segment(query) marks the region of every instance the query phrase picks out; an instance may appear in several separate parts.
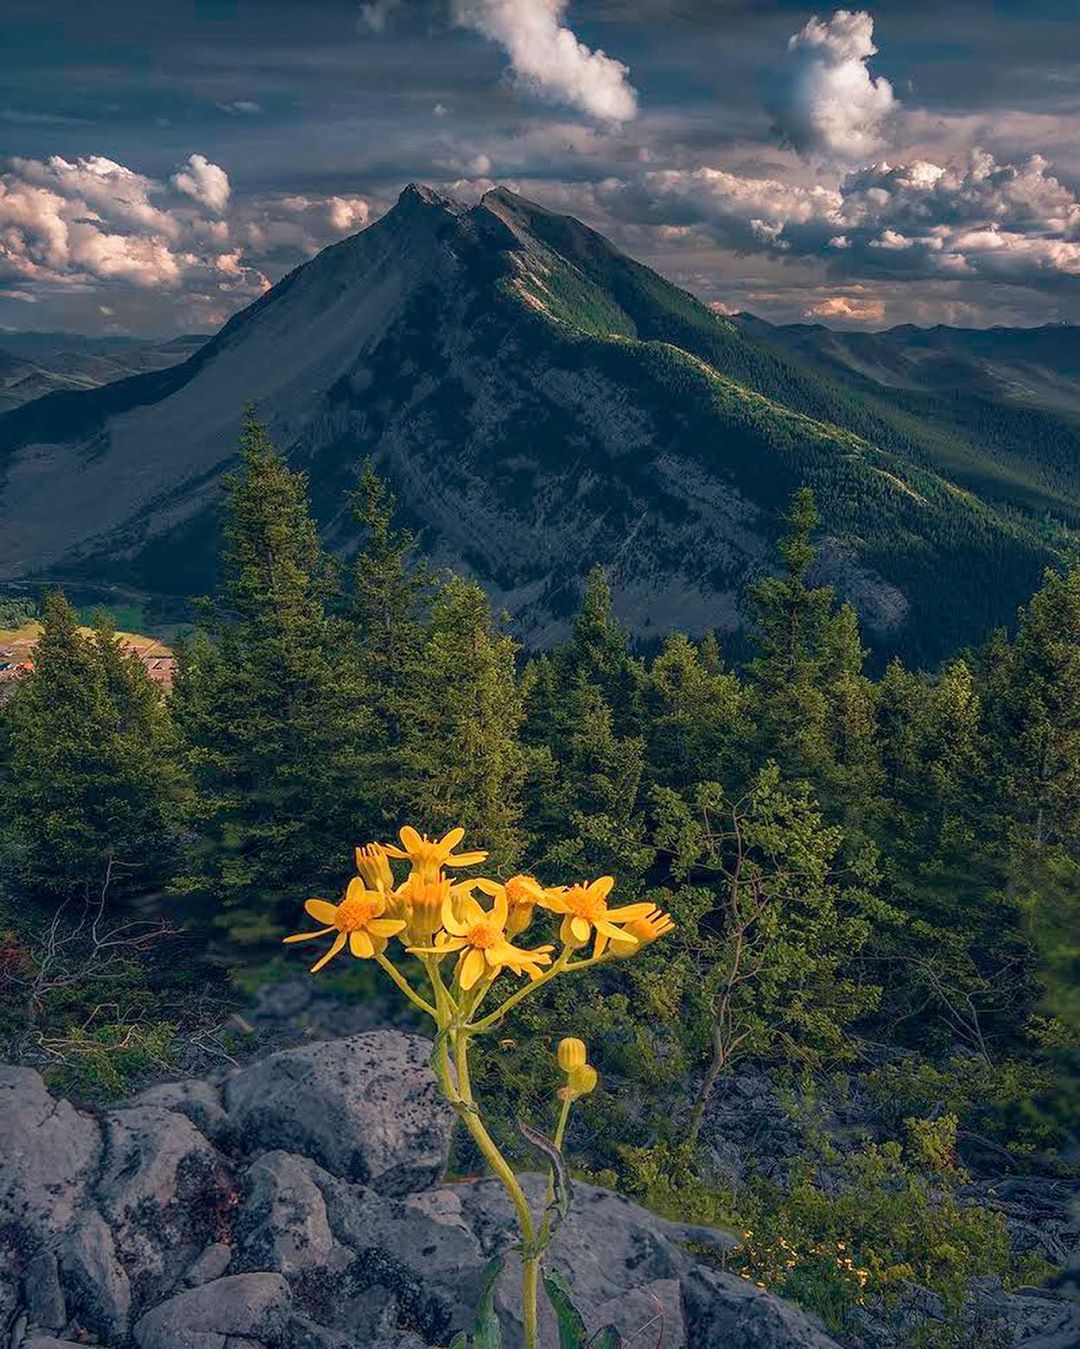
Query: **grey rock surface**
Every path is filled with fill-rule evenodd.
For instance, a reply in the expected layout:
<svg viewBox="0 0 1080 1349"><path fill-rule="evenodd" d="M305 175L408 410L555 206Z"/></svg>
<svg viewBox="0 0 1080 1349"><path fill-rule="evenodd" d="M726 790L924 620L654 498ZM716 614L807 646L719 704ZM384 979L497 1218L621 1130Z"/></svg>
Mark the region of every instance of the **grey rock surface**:
<svg viewBox="0 0 1080 1349"><path fill-rule="evenodd" d="M96 1122L76 1112L68 1102L51 1098L40 1076L31 1069L0 1065L0 1225L13 1227L27 1243L62 1231L71 1221L96 1170L102 1147Z"/></svg>
<svg viewBox="0 0 1080 1349"><path fill-rule="evenodd" d="M269 1347L285 1345L291 1310L291 1297L288 1283L277 1273L248 1273L225 1277L199 1287L181 1292L161 1303L138 1321L134 1333L138 1349L235 1349L236 1338Z"/></svg>
<svg viewBox="0 0 1080 1349"><path fill-rule="evenodd" d="M282 1051L239 1071L226 1083L226 1101L234 1130L247 1149L282 1148L309 1156L334 1175L362 1182L385 1194L399 1194L427 1187L445 1167L453 1115L440 1096L429 1064L430 1040L389 1030L377 1030L353 1037Z"/></svg>
<svg viewBox="0 0 1080 1349"><path fill-rule="evenodd" d="M0 1349L61 1349L88 1342L129 1349L434 1349L471 1324L489 1259L505 1260L496 1293L507 1349L521 1349L516 1220L498 1181L441 1183L449 1130L449 1114L437 1099L427 1062L430 1043L413 1035L385 1029L271 1053L217 1085L196 1079L154 1087L125 1106L91 1117L52 1099L34 1072L0 1070L0 1131L10 1143L0 1162ZM721 1268L720 1254L734 1243L724 1232L667 1221L610 1191L576 1182L570 1212L553 1239L547 1262L568 1276L590 1332L613 1323L634 1349L662 1342L665 1349L837 1349L837 1343L813 1317ZM996 1279L973 1280L964 1322L972 1346L1079 1349L1080 1309L1074 1274L1065 1273L1055 1289L1004 1290ZM768 1087L751 1074L731 1083L720 1108L749 1117L779 1137L782 1131ZM846 1349L898 1349L897 1320L866 1307L843 1341ZM901 1329L932 1330L944 1308L926 1290L912 1287ZM525 1174L520 1180L536 1213L544 1206L546 1178ZM1076 1236L1066 1209L1050 1232L1071 1253ZM557 1343L550 1311L541 1302L543 1343Z"/></svg>

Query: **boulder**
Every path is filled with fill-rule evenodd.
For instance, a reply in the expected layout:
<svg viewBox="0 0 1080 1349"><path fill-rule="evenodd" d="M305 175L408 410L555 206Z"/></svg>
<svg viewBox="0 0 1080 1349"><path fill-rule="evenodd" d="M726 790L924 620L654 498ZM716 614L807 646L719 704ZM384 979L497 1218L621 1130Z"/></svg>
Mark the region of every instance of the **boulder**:
<svg viewBox="0 0 1080 1349"><path fill-rule="evenodd" d="M222 1277L228 1271L232 1258L232 1246L222 1242L214 1242L207 1245L189 1268L184 1277L184 1282L191 1287L196 1287Z"/></svg>
<svg viewBox="0 0 1080 1349"><path fill-rule="evenodd" d="M112 1233L99 1213L91 1209L86 1211L63 1238L58 1251L60 1277L68 1308L80 1322L110 1343L123 1340L127 1332L131 1303L131 1288L127 1273L119 1259Z"/></svg>
<svg viewBox="0 0 1080 1349"><path fill-rule="evenodd" d="M27 1264L23 1274L23 1299L30 1322L48 1331L60 1331L67 1322L66 1304L59 1276L59 1266L55 1252L43 1247Z"/></svg>
<svg viewBox="0 0 1080 1349"><path fill-rule="evenodd" d="M189 1079L155 1085L134 1098L130 1104L134 1106L154 1106L177 1112L188 1117L198 1130L209 1139L216 1141L223 1139L228 1122L228 1116L221 1102L221 1091L212 1083L199 1079Z"/></svg>
<svg viewBox="0 0 1080 1349"><path fill-rule="evenodd" d="M798 1308L757 1288L754 1284L738 1276L697 1266L682 1280L683 1306L688 1346L729 1345L745 1349L839 1349L837 1342L830 1337L819 1320Z"/></svg>
<svg viewBox="0 0 1080 1349"><path fill-rule="evenodd" d="M334 1175L361 1182L385 1194L402 1194L429 1186L444 1169L454 1114L441 1098L429 1064L431 1041L392 1030L377 1030L340 1040L308 1045L276 1053L237 1072L226 1084L226 1102L235 1136L248 1151L264 1148L284 1149L310 1157Z"/></svg>
<svg viewBox="0 0 1080 1349"><path fill-rule="evenodd" d="M319 1173L329 1179L314 1163L286 1152L276 1151L262 1155L249 1169L245 1177L247 1196L237 1215L235 1236L241 1268L278 1271L289 1275L309 1266L326 1267L334 1252L335 1242L328 1219L325 1201L314 1176Z"/></svg>
<svg viewBox="0 0 1080 1349"><path fill-rule="evenodd" d="M97 1188L97 1202L115 1234L117 1251L132 1275L134 1300L142 1307L172 1289L210 1238L219 1235L214 1229L233 1192L222 1158L186 1115L155 1105L139 1105L109 1112L105 1117L106 1159Z"/></svg>
<svg viewBox="0 0 1080 1349"><path fill-rule="evenodd" d="M250 1343L268 1349L286 1345L291 1313L291 1299L288 1285L280 1274L263 1272L229 1276L174 1295L143 1316L135 1325L134 1336L139 1349L237 1349Z"/></svg>
<svg viewBox="0 0 1080 1349"><path fill-rule="evenodd" d="M692 1336L681 1305L680 1287L696 1266L688 1242L724 1250L736 1244L731 1235L717 1230L663 1220L621 1196L595 1186L576 1183L569 1215L560 1225L547 1252L546 1263L561 1271L573 1285L574 1299L591 1333L610 1323L632 1342L656 1342L663 1324L665 1349L696 1349L713 1341ZM512 1250L517 1230L511 1203L497 1180L487 1180L459 1188L465 1219L480 1241L485 1257L506 1254L496 1297L508 1349L517 1349L522 1344L519 1260ZM533 1174L519 1177L534 1213L541 1212L547 1184L546 1177ZM542 1298L540 1312L541 1334L554 1342L558 1337L552 1314Z"/></svg>
<svg viewBox="0 0 1080 1349"><path fill-rule="evenodd" d="M30 1069L0 1065L0 1227L12 1227L29 1246L68 1228L97 1169L101 1148L99 1132L95 1121L77 1112L68 1102L52 1098L39 1075Z"/></svg>

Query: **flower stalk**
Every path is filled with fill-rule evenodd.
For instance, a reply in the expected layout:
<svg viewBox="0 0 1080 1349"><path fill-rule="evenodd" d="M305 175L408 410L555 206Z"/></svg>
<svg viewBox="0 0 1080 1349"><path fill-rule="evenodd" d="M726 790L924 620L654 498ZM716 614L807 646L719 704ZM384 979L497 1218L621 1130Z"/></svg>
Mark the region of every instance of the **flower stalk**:
<svg viewBox="0 0 1080 1349"><path fill-rule="evenodd" d="M436 841L405 825L399 832L400 846L372 843L356 849L357 872L337 905L318 898L307 900L305 910L322 926L284 939L290 943L330 936L331 944L311 968L315 973L345 949L357 959L373 959L410 1003L433 1021L436 1033L431 1063L442 1092L509 1196L520 1233L524 1338L526 1349L538 1349L537 1301L542 1257L553 1235L552 1214L556 1190L556 1166L550 1168L544 1214L535 1217L517 1175L489 1131L472 1088L469 1054L473 1040L497 1027L522 1001L558 976L629 956L672 929L671 919L648 902L610 909L606 900L614 885L612 877L549 889L532 876L518 875L504 882L481 877L450 881L447 869L475 866L488 858L484 851L456 852L465 832L458 827ZM569 1036L559 1046L558 1065L565 1075L553 1144L533 1135L564 1171L561 1155L573 1102L595 1089L599 1078L582 1041ZM397 953L415 956L427 974L433 1000L421 995L388 952L394 939ZM543 913L557 917L559 952L551 942L527 947L516 944ZM482 1003L497 987L505 993L505 974L527 981L484 1016L478 1016ZM398 882L391 862L409 862L409 874ZM592 942L591 954L580 954Z"/></svg>

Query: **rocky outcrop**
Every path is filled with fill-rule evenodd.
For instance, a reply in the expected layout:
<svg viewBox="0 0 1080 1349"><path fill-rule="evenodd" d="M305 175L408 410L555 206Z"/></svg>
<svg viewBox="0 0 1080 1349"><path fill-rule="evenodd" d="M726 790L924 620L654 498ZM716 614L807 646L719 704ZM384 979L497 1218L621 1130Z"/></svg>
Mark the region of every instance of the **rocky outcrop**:
<svg viewBox="0 0 1080 1349"><path fill-rule="evenodd" d="M427 1064L427 1041L386 1029L282 1050L213 1082L199 1080L154 1087L123 1107L91 1116L51 1097L35 1073L0 1069L0 1213L0 1345L17 1349L58 1349L92 1342L121 1349L435 1349L469 1326L490 1257L505 1258L496 1293L508 1349L521 1346L514 1220L498 1182L444 1183L450 1121ZM722 1232L665 1221L610 1191L578 1183L570 1210L549 1250L550 1263L568 1275L590 1329L612 1322L631 1343L662 1343L669 1349L838 1349L814 1318L721 1269L718 1255L733 1242ZM1022 1325L1033 1349L1063 1349L1080 1326L1074 1302L1031 1289ZM535 1207L542 1205L545 1180L533 1174L522 1181ZM556 1331L544 1308L543 1343L556 1343Z"/></svg>

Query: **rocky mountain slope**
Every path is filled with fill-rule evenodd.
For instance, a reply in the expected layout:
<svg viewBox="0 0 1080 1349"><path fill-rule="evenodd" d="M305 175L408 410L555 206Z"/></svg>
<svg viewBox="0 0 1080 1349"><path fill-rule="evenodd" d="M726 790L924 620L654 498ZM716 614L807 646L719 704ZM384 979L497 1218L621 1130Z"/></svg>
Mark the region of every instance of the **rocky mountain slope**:
<svg viewBox="0 0 1080 1349"><path fill-rule="evenodd" d="M472 208L413 185L386 217L290 274L183 364L81 393L57 393L0 417L0 583L40 577L85 585L121 585L177 608L212 582L221 473L229 466L243 404L253 399L289 458L308 472L316 510L330 544L345 554L356 544L345 503L359 463L369 454L392 484L427 553L477 576L535 645L560 635L589 565L609 566L618 614L644 639L673 627L737 629L747 582L769 567L780 514L793 489L807 481L817 489L827 531L821 573L857 604L877 645L918 659L934 657L1006 620L1035 586L1065 525L1080 520L1080 433L1059 419L1040 429L998 421L988 441L876 396L710 311L582 225L497 188Z"/></svg>

